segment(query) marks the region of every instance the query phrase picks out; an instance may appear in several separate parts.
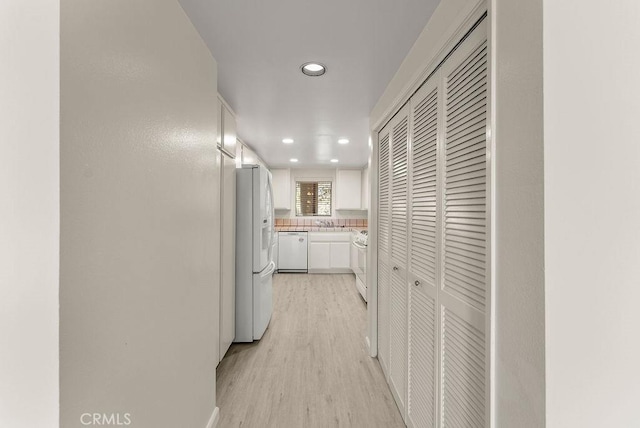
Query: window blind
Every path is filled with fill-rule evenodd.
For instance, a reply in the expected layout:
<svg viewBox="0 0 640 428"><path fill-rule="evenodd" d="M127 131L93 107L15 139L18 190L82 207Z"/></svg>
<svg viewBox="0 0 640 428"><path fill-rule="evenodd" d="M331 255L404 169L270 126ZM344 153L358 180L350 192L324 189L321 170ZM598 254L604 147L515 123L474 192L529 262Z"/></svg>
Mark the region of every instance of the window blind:
<svg viewBox="0 0 640 428"><path fill-rule="evenodd" d="M331 216L331 199L332 183L329 181L321 182L296 182L296 216Z"/></svg>

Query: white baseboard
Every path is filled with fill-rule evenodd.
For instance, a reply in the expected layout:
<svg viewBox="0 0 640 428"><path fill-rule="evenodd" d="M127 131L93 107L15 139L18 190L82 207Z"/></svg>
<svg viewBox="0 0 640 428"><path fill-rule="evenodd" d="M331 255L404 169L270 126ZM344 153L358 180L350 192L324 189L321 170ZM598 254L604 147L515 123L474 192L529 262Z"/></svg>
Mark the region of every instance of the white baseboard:
<svg viewBox="0 0 640 428"><path fill-rule="evenodd" d="M206 428L216 428L219 421L219 408L217 407L216 406L207 424Z"/></svg>
<svg viewBox="0 0 640 428"><path fill-rule="evenodd" d="M344 268L322 269L313 269L309 268L308 271L309 274L353 274L353 270L349 268Z"/></svg>

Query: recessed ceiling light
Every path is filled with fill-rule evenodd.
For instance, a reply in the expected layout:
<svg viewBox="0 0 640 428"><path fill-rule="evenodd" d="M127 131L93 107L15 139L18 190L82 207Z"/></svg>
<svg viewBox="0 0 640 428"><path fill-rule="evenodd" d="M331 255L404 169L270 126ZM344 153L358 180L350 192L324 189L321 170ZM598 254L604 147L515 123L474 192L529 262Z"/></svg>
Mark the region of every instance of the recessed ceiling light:
<svg viewBox="0 0 640 428"><path fill-rule="evenodd" d="M337 159L331 159L330 162L333 163L337 163L340 161Z"/></svg>
<svg viewBox="0 0 640 428"><path fill-rule="evenodd" d="M339 144L347 144L349 143L349 139L345 138L340 138L338 141Z"/></svg>
<svg viewBox="0 0 640 428"><path fill-rule="evenodd" d="M326 67L319 63L313 62L309 62L302 65L301 68L302 73L308 76L320 76L326 73Z"/></svg>
<svg viewBox="0 0 640 428"><path fill-rule="evenodd" d="M294 143L294 140L290 138L285 138L281 141L285 144L290 144Z"/></svg>
<svg viewBox="0 0 640 428"><path fill-rule="evenodd" d="M291 158L290 161L291 162L295 163L298 162L298 159L294 158Z"/></svg>

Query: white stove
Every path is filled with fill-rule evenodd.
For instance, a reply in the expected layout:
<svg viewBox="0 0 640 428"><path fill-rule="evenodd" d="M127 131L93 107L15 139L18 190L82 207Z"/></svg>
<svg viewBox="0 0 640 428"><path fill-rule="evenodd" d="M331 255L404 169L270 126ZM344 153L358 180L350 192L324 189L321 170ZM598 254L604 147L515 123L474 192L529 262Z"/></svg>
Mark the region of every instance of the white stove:
<svg viewBox="0 0 640 428"><path fill-rule="evenodd" d="M354 242L366 247L367 246L368 238L368 230L364 230L359 232L355 235Z"/></svg>
<svg viewBox="0 0 640 428"><path fill-rule="evenodd" d="M352 259L352 268L356 277L355 283L357 288L366 303L367 299L366 263L367 253L368 231L364 230L357 233L354 232L352 244L354 253Z"/></svg>

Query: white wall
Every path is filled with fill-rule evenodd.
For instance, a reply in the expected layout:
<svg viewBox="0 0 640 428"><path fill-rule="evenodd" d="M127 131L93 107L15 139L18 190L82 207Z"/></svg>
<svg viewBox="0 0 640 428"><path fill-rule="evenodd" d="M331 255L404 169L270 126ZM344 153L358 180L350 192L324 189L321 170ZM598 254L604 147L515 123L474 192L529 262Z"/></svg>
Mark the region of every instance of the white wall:
<svg viewBox="0 0 640 428"><path fill-rule="evenodd" d="M54 427L58 420L58 351L59 181L59 2L47 0L22 1L18 0L3 0L0 4L0 189L0 311L0 427Z"/></svg>
<svg viewBox="0 0 640 428"><path fill-rule="evenodd" d="M544 0L545 204L547 391L547 427L555 428L640 427L640 308L640 101L640 24L640 3L635 0L620 0L604 4L593 0L560 2Z"/></svg>
<svg viewBox="0 0 640 428"><path fill-rule="evenodd" d="M428 74L423 72L430 66L431 70L446 56L450 49L445 49L455 37L457 32L463 21L478 4L478 0L441 0L429 21L417 39L387 87L376 103L370 115L370 124L372 129L381 129L383 125L381 122L400 107L415 89L415 83L424 81Z"/></svg>
<svg viewBox="0 0 640 428"><path fill-rule="evenodd" d="M219 169L216 146L217 112L216 63L176 0L61 0L61 126L60 402L61 426L82 427L80 418L84 412L120 414L120 421L130 419L133 427L205 427L214 415L219 315Z"/></svg>

